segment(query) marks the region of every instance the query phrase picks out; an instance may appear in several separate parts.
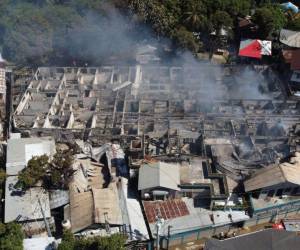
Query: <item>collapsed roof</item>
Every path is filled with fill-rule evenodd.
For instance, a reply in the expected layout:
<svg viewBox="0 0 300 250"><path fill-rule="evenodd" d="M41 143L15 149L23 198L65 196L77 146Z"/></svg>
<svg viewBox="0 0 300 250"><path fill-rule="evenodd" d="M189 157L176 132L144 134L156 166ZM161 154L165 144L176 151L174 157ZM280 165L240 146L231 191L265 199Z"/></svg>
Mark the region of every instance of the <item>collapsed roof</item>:
<svg viewBox="0 0 300 250"><path fill-rule="evenodd" d="M246 192L279 184L287 182L295 184L300 186L300 153L296 153L295 157L292 157L289 163L285 162L278 165L273 165L262 169L257 171L250 179L244 182L245 190Z"/></svg>

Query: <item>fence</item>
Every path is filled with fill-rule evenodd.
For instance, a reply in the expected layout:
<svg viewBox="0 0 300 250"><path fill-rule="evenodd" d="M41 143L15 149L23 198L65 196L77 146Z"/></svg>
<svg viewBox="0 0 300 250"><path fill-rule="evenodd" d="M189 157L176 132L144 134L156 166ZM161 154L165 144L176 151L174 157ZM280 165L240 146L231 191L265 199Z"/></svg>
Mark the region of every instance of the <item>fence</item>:
<svg viewBox="0 0 300 250"><path fill-rule="evenodd" d="M176 234L172 234L168 240L167 236L161 238L161 249L167 249L168 243L169 239L169 246L179 245L188 242L198 240L205 238L212 237L213 235L217 235L222 232L225 233L237 229L236 225L231 224L227 224L229 225L225 225L217 227L211 226L197 229ZM286 218L288 216L296 215L300 214L300 207L294 207L294 209L288 210L279 210L279 212L274 214L272 210L267 213L268 209L264 209L265 213L261 214L257 214L248 220L243 223L243 227L250 227L266 223L272 221L276 217L278 220ZM284 207L284 205L279 206L280 208ZM154 248L148 248L149 250ZM271 208L274 209L274 207Z"/></svg>

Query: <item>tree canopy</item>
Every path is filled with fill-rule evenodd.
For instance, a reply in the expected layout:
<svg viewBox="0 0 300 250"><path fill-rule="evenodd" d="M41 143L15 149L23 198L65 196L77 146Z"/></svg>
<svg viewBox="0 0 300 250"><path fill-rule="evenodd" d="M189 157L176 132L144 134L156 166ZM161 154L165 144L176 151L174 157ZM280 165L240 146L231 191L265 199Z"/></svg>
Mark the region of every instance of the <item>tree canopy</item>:
<svg viewBox="0 0 300 250"><path fill-rule="evenodd" d="M3 250L22 250L23 248L23 244L24 234L20 225L16 223L10 223L6 224L0 223L0 249Z"/></svg>
<svg viewBox="0 0 300 250"><path fill-rule="evenodd" d="M258 34L264 39L287 24L287 16L279 6L280 1L258 0L153 0L30 0L1 0L0 5L0 46L5 58L17 64L44 65L68 65L76 63L76 65L91 64L99 64L112 56L117 56L121 59L128 60L132 59L135 46L146 39L154 39L169 38L175 46L196 52L202 48L202 42L198 39L200 33L202 41L207 41L206 37L212 32L220 33L221 28L234 33L237 17L243 17L254 13L253 19L260 27ZM288 23L295 29L299 28L298 19Z"/></svg>
<svg viewBox="0 0 300 250"><path fill-rule="evenodd" d="M73 158L71 152L66 152L58 151L50 161L49 157L47 155L37 156L39 157L34 157L28 161L27 167L22 170L19 174L18 179L16 186L26 190L27 189L36 185L41 185L47 189L67 189L70 180L74 172L72 168Z"/></svg>
<svg viewBox="0 0 300 250"><path fill-rule="evenodd" d="M278 5L267 5L257 9L253 17L254 22L259 26L259 33L261 36L261 38L267 38L272 32L277 31L284 27L287 22L286 16L284 14L281 9Z"/></svg>
<svg viewBox="0 0 300 250"><path fill-rule="evenodd" d="M60 245L58 246L58 250L122 250L126 248L124 247L125 241L125 237L122 235L118 234L114 234L108 237L103 237L81 238L75 238L73 234L69 230L65 230L63 234L62 241Z"/></svg>
<svg viewBox="0 0 300 250"><path fill-rule="evenodd" d="M300 31L300 17L296 19L294 19L289 21L288 27L292 30L296 31Z"/></svg>

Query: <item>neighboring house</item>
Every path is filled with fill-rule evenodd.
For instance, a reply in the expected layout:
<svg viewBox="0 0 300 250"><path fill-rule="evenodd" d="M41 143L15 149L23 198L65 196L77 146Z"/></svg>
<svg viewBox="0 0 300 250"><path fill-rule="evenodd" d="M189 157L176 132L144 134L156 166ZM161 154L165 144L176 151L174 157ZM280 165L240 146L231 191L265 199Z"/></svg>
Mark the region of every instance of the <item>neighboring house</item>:
<svg viewBox="0 0 300 250"><path fill-rule="evenodd" d="M14 187L18 180L18 173L26 167L28 161L34 156L46 155L50 156L55 153L55 142L51 137L37 138L20 138L19 134L13 134L11 139L8 140L7 147L7 153L6 172L8 176L6 180L5 199L5 207L4 222L7 223L15 220L23 224L25 231L29 234L37 234L45 230L44 219L42 212L43 209L44 214L48 221L52 222L51 219L49 199L49 193L41 187L34 187L27 190L26 192Z"/></svg>
<svg viewBox="0 0 300 250"><path fill-rule="evenodd" d="M87 232L91 230L101 230L107 225L116 226L116 230L123 225L122 212L119 205L119 197L116 182L111 183L108 188L102 188L105 181L101 172L103 167L92 162L88 159L81 159L74 162L74 170L76 170L72 181L69 186L70 198L70 204L64 207L64 220L69 222L72 233Z"/></svg>
<svg viewBox="0 0 300 250"><path fill-rule="evenodd" d="M282 50L282 55L285 63L290 64L290 68L292 71L299 70L300 70L300 49L286 49Z"/></svg>
<svg viewBox="0 0 300 250"><path fill-rule="evenodd" d="M196 207L193 199L185 197L180 199L179 198L162 201L142 201L145 213L147 222L151 231L152 237L156 239L157 231L157 222L160 217L162 224L160 230L159 230L161 242L161 246L166 246L166 244L169 240L169 246L178 245L183 243L201 239L205 237L211 237L222 232L228 232L231 230L235 230L243 226L245 221L249 220L249 216L243 211L226 210L213 211L204 208Z"/></svg>
<svg viewBox="0 0 300 250"><path fill-rule="evenodd" d="M50 156L54 154L56 149L55 148L55 142L52 137L30 138L21 138L19 134L12 134L11 139L8 140L7 145L7 150L6 171L7 175L16 175L25 168L29 160L34 156L40 156L46 154Z"/></svg>
<svg viewBox="0 0 300 250"><path fill-rule="evenodd" d="M298 250L300 245L300 236L293 232L290 232L283 230L266 229L261 231L256 232L231 238L225 240L209 239L205 244L204 250L241 250L239 249L248 250Z"/></svg>
<svg viewBox="0 0 300 250"><path fill-rule="evenodd" d="M269 210L274 212L274 209L279 210L281 209L287 212L300 208L300 153L296 153L296 156L291 158L290 163L287 162L263 168L264 169L259 170L254 174L249 179L244 182L245 191L250 194L250 198L252 209L254 214L262 212Z"/></svg>
<svg viewBox="0 0 300 250"><path fill-rule="evenodd" d="M177 186L180 184L180 179L179 164L172 164L161 162L153 162L151 163L145 164L141 166L139 171L138 190L141 191L142 198L148 198L153 197L154 200L159 199L173 198L176 197L176 193L181 189Z"/></svg>
<svg viewBox="0 0 300 250"><path fill-rule="evenodd" d="M282 50L282 52L283 58L285 63L290 65L289 66L291 71L291 77L290 82L289 84L291 88L296 90L300 90L300 49L285 49L287 50Z"/></svg>
<svg viewBox="0 0 300 250"><path fill-rule="evenodd" d="M282 29L280 32L280 42L290 47L299 48L300 48L300 32L296 31L286 30L288 29Z"/></svg>

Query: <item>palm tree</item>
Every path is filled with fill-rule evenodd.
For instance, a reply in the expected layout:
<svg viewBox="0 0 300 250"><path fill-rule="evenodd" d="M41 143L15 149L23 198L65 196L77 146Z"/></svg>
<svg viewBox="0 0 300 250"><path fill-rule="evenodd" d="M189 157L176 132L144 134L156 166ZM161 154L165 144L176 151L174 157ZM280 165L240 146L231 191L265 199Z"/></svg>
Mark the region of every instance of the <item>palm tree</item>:
<svg viewBox="0 0 300 250"><path fill-rule="evenodd" d="M203 4L202 6L201 2L192 2L187 6L187 10L184 13L184 23L186 23L191 30L196 31L203 25L205 21L205 16L201 13L203 13Z"/></svg>

